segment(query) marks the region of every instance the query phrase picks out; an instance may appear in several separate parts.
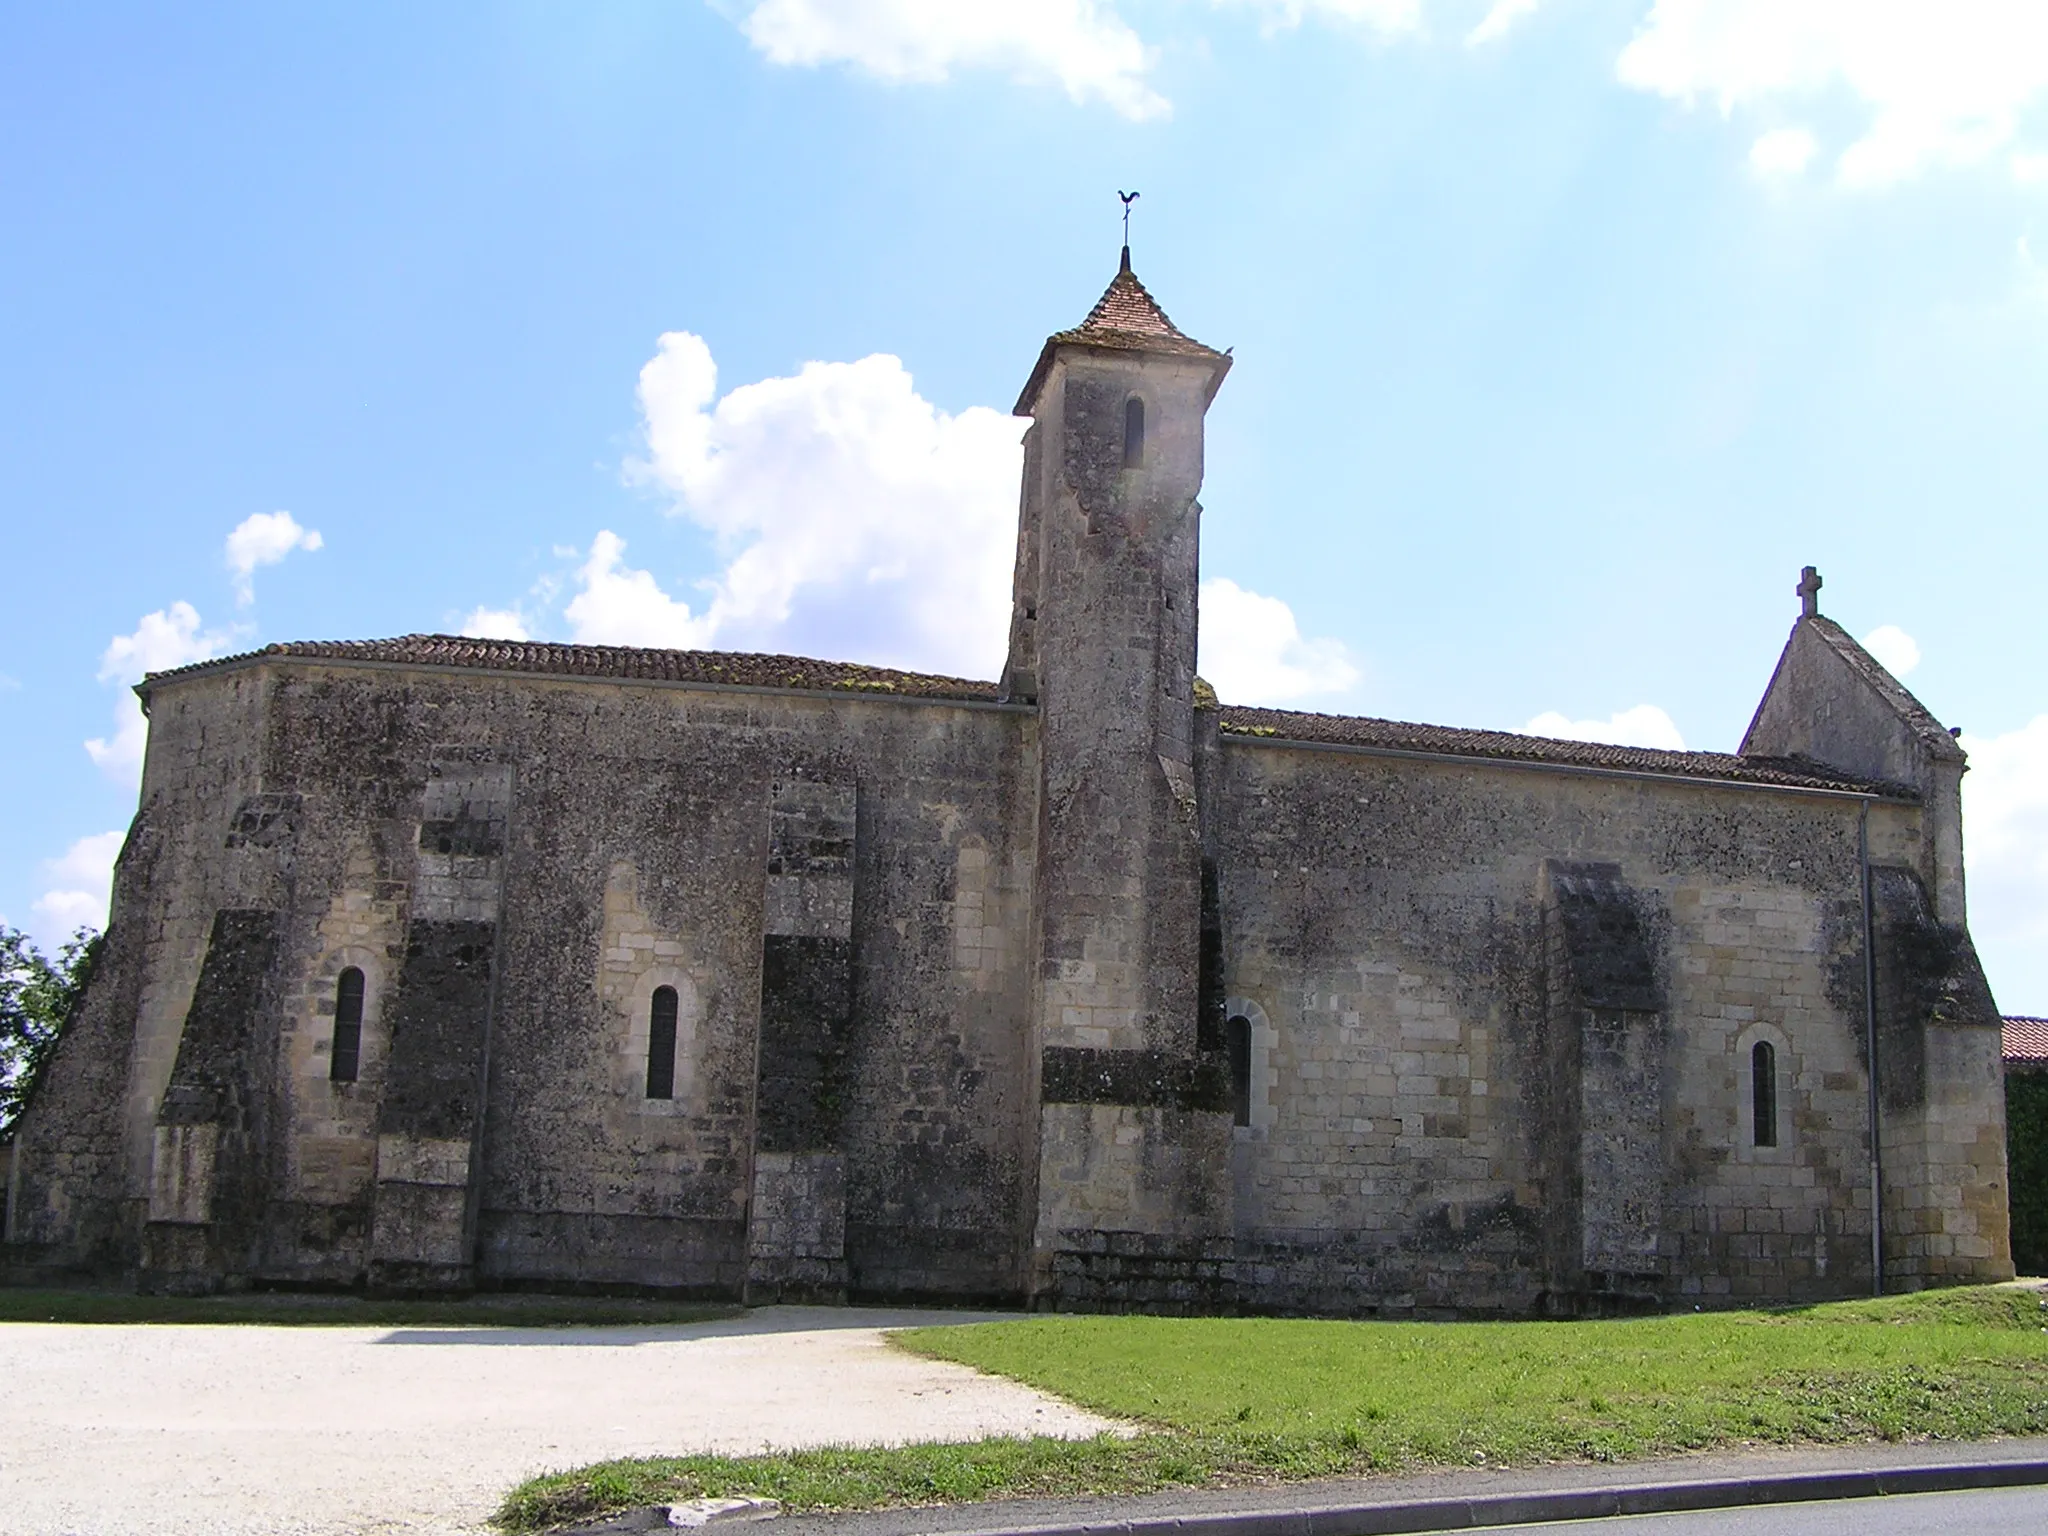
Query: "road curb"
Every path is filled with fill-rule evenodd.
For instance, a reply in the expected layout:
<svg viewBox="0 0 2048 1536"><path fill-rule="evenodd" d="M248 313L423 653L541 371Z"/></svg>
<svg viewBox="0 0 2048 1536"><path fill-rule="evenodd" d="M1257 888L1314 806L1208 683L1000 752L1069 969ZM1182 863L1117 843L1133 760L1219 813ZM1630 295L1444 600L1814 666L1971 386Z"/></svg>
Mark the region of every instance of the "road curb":
<svg viewBox="0 0 2048 1536"><path fill-rule="evenodd" d="M1491 1493L1274 1509L1014 1525L999 1524L1001 1504L939 1506L924 1512L932 1521L909 1527L939 1536L1418 1536L1427 1533L1757 1506L2048 1485L2048 1457L2025 1459L1696 1479L1672 1482ZM699 1520L672 1521L669 1506L653 1504L596 1522L557 1529L552 1536L615 1536L701 1524ZM838 1524L834 1516L801 1516L801 1527L812 1532ZM754 1510L746 1519L774 1518L767 1510ZM986 1522L971 1519L975 1511L988 1515Z"/></svg>
<svg viewBox="0 0 2048 1536"><path fill-rule="evenodd" d="M1661 1484L1495 1494L1298 1509L1006 1527L991 1525L955 1532L953 1536L1383 1536L1752 1506L2041 1485L2048 1484L2048 1458L2021 1461L1953 1464L1877 1470L1785 1474Z"/></svg>

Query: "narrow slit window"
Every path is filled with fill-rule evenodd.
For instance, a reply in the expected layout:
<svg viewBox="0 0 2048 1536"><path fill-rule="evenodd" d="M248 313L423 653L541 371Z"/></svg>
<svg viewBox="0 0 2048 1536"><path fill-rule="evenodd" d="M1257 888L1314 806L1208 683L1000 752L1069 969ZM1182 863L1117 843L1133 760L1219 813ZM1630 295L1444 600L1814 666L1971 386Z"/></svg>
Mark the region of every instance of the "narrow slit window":
<svg viewBox="0 0 2048 1536"><path fill-rule="evenodd" d="M662 986L655 990L651 1001L649 1043L646 1077L646 1097L651 1100L671 1100L674 1096L674 1087L678 1008L678 996L674 987Z"/></svg>
<svg viewBox="0 0 2048 1536"><path fill-rule="evenodd" d="M1768 1042L1758 1042L1751 1052L1752 1086L1753 1142L1756 1147L1774 1147L1778 1144L1777 1123L1777 1094L1775 1050Z"/></svg>
<svg viewBox="0 0 2048 1536"><path fill-rule="evenodd" d="M1226 1040L1231 1087L1233 1125L1249 1126L1251 1122L1251 1024L1244 1016L1233 1016L1226 1023Z"/></svg>
<svg viewBox="0 0 2048 1536"><path fill-rule="evenodd" d="M1134 396L1127 400L1124 411L1123 461L1124 467L1136 467L1143 463L1145 440L1145 411L1142 399Z"/></svg>
<svg viewBox="0 0 2048 1536"><path fill-rule="evenodd" d="M330 1060L330 1081L353 1082L357 1080L360 1066L361 1030L365 991L364 974L359 968L349 967L341 972L337 980Z"/></svg>

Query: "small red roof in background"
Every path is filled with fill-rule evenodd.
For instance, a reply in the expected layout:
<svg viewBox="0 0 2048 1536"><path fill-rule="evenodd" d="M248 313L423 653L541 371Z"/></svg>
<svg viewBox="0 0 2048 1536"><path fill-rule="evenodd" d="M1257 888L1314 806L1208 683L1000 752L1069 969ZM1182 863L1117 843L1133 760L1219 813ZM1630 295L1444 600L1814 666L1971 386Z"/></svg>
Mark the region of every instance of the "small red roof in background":
<svg viewBox="0 0 2048 1536"><path fill-rule="evenodd" d="M2048 1062L2048 1018L2028 1016L2008 1016L2003 1019L2002 1054L2006 1062Z"/></svg>

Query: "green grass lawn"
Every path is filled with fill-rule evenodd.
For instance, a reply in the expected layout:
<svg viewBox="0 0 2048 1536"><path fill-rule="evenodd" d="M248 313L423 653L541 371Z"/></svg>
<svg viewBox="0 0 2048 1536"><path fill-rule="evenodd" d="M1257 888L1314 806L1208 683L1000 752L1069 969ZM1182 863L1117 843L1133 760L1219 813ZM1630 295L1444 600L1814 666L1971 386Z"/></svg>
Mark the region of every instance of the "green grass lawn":
<svg viewBox="0 0 2048 1536"><path fill-rule="evenodd" d="M1137 1427L1137 1435L1070 1442L1036 1439L881 1450L818 1450L748 1458L704 1456L626 1460L532 1480L509 1495L497 1518L509 1530L532 1530L663 1499L751 1492L779 1498L792 1509L852 1509L1001 1497L1143 1491L1166 1487L1461 1466L1620 1459L1731 1445L2048 1433L2048 1310L2035 1290L2006 1287L1959 1290L1778 1312L1693 1314L1617 1321L1453 1324L1049 1316L895 1334L901 1348L1020 1380Z"/></svg>
<svg viewBox="0 0 2048 1536"><path fill-rule="evenodd" d="M0 1289L0 1323L133 1323L391 1327L468 1325L510 1327L676 1324L736 1315L741 1309L637 1299L495 1293L458 1300L380 1300L345 1295L262 1293L198 1297L142 1296L127 1291Z"/></svg>

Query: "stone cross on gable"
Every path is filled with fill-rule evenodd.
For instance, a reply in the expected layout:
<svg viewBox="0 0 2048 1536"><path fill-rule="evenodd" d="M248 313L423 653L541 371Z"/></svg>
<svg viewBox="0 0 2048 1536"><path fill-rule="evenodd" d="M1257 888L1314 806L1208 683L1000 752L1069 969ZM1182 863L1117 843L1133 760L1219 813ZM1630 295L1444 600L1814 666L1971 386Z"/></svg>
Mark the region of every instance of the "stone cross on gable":
<svg viewBox="0 0 2048 1536"><path fill-rule="evenodd" d="M1812 617L1818 615L1818 594L1823 584L1822 579L1814 566L1807 566L1802 569L1801 579L1796 590L1802 601L1802 617Z"/></svg>

